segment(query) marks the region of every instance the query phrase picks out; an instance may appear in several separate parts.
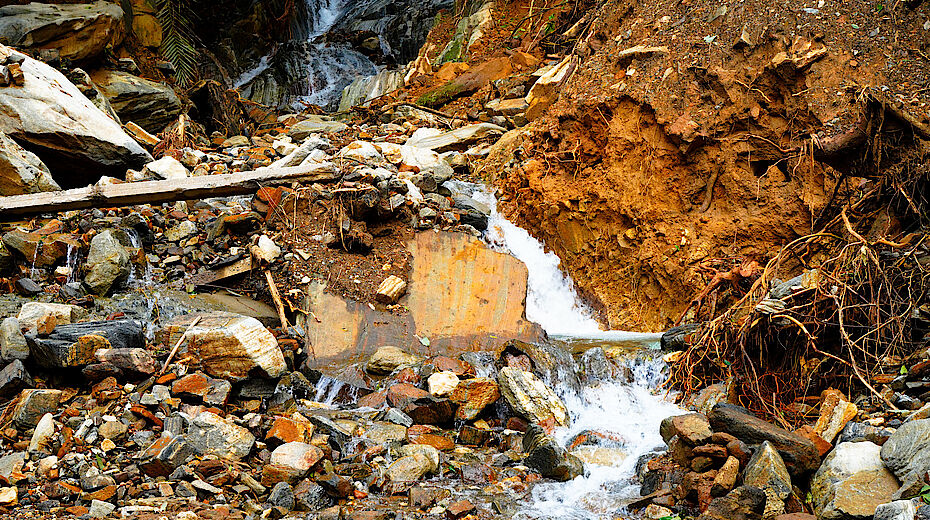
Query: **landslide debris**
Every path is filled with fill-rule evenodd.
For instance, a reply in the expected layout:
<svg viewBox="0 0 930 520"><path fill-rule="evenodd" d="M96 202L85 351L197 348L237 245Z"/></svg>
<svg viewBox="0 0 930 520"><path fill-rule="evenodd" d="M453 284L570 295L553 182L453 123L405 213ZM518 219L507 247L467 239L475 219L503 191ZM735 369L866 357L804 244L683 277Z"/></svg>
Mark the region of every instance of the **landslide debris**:
<svg viewBox="0 0 930 520"><path fill-rule="evenodd" d="M611 328L653 330L714 315L743 295L748 274L731 278L734 291L718 291L699 305L688 304L716 277L752 260L762 265L783 245L818 229L865 181L909 162L907 149L921 156L922 140L927 139L927 6L782 3L774 6L757 2L733 7L707 2L653 2L648 5L608 0L583 13L546 6L580 24L580 30L559 32L572 35L545 64L556 65L565 56L573 65L559 91L559 101L543 117L500 141L484 170L502 190L503 211L558 253L563 265ZM443 109L450 113L495 119L493 99L518 100L505 89L514 80L528 92L542 71L525 76L515 74L493 82L479 94L449 103ZM534 52L551 40L504 40L500 34L516 7L511 3L493 10L503 21L478 40L504 44L501 49L476 48L465 59L470 70L487 66L495 55ZM914 220L913 207L897 217ZM887 141L883 148L874 143L878 134ZM452 63L446 63L434 74L438 78Z"/></svg>

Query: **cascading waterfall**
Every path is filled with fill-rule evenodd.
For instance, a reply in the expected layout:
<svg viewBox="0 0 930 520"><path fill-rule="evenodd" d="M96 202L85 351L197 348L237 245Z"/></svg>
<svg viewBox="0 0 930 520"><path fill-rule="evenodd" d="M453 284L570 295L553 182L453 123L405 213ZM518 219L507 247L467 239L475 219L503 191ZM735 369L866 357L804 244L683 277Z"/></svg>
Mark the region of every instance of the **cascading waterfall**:
<svg viewBox="0 0 930 520"><path fill-rule="evenodd" d="M471 184L473 198L487 204L492 209L486 239L496 249L508 252L525 263L528 269L527 318L538 323L566 349L574 349L580 343L601 346L605 349L622 349L625 353L616 362L626 369L627 379L603 374L599 379L588 374L579 390L558 381L548 381L565 403L571 418L571 426L557 429L553 436L564 446L582 432L591 431L603 433L605 439L587 447L597 455L586 460L586 474L566 483L543 483L534 487L528 504L514 517L520 520L557 518L561 520L612 519L632 499L639 496L639 485L635 478L637 462L642 456L665 446L658 429L663 418L683 412L657 388L667 378L667 367L655 349L660 335L601 330L589 307L577 297L572 280L559 269L560 259L527 232L507 220L497 211L495 198L482 187ZM616 439L623 439L618 450Z"/></svg>
<svg viewBox="0 0 930 520"><path fill-rule="evenodd" d="M528 319L540 324L550 336L621 341L657 341L661 335L620 331L606 331L602 329L589 306L578 297L573 280L559 269L560 259L526 231L509 221L498 212L496 200L483 186L470 185L471 196L489 206L491 210L488 227L485 237L492 248L509 253L526 264L528 271L526 313Z"/></svg>
<svg viewBox="0 0 930 520"><path fill-rule="evenodd" d="M336 109L343 89L355 78L377 74L378 69L367 57L340 42L327 43L319 41L339 20L352 3L348 0L305 0L311 17L305 40L290 46L291 51L279 56L264 56L256 65L233 81L233 86L247 92L251 84L259 84L269 79L264 76L274 73L271 69L277 67L290 72L285 84L291 84L288 95L294 109L302 109L304 103L319 105L327 109Z"/></svg>
<svg viewBox="0 0 930 520"><path fill-rule="evenodd" d="M72 283L77 281L78 265L80 254L79 248L70 243L67 245L66 258L66 265L68 268L68 274L66 279L66 283Z"/></svg>
<svg viewBox="0 0 930 520"><path fill-rule="evenodd" d="M308 83L310 90L307 95L301 96L299 100L308 103L332 108L339 100L342 91L355 77L376 74L377 68L367 57L342 44L317 43L317 39L331 29L349 6L348 0L307 0L309 12L314 14L312 25L305 49Z"/></svg>

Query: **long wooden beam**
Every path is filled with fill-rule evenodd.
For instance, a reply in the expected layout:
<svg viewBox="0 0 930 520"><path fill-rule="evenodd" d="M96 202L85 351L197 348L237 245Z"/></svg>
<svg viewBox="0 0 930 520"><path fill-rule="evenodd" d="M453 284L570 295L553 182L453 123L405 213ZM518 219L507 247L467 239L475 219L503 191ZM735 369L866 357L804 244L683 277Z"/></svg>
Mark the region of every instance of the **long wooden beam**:
<svg viewBox="0 0 930 520"><path fill-rule="evenodd" d="M261 187L297 181L325 182L336 180L337 174L331 166L300 166L258 170L238 173L201 176L170 180L147 181L96 186L53 192L0 197L0 221L13 216L94 208L118 207L139 204L155 204L174 201L247 194L255 191Z"/></svg>

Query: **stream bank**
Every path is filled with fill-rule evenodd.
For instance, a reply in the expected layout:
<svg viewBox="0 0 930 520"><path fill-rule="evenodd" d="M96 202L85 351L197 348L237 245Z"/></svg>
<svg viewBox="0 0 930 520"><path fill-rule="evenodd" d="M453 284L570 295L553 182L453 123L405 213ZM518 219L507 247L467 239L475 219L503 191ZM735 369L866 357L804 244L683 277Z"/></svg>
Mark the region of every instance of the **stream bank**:
<svg viewBox="0 0 930 520"><path fill-rule="evenodd" d="M171 77L169 64L110 56L93 44L80 60L92 73L71 69L71 44L17 51L1 46L4 156L15 181L1 186L46 201L59 186L99 185L126 191L177 182L184 203L106 207L104 187L87 190L95 208L20 220L3 232L5 289L27 295L3 313L6 392L2 504L75 515L389 518L393 517L758 518L915 517L927 470L921 455L927 435L925 166L927 129L920 62L925 6L905 3L864 12L840 3L836 20L824 7L751 5L733 10L707 3L640 5L610 2L468 4L451 18L441 16L421 52L387 83L404 87L348 114L321 115L315 106L295 114L256 104L218 83L205 82L187 92L193 107L156 79ZM300 168L305 178L236 188L243 198L211 198L187 188L250 170L271 171ZM124 52L113 5L89 5L102 39ZM191 295L220 287L226 288L217 313ZM599 327L660 330L679 324L664 334L639 337ZM467 183L492 182L494 199Z"/></svg>

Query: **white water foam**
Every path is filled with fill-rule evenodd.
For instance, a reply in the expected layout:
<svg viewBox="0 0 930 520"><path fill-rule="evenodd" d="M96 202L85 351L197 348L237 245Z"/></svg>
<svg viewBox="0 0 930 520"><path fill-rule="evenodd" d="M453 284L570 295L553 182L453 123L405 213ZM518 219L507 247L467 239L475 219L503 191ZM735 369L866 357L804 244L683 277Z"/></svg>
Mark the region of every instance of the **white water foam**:
<svg viewBox="0 0 930 520"><path fill-rule="evenodd" d="M350 0L304 0L310 17L306 43L302 49L300 60L302 71L297 71L293 79L300 88L304 88L306 93L298 98L292 103L292 107L297 110L304 108L303 103L315 104L327 108L335 109L340 99L343 89L358 77L370 76L378 73L378 68L365 56L342 43L316 42L331 29L350 6ZM235 89L242 89L259 79L274 63L275 57L273 52L272 55L264 56L250 69L242 73L232 82Z"/></svg>
<svg viewBox="0 0 930 520"><path fill-rule="evenodd" d="M627 361L633 373L633 382L600 381L584 386L578 394L566 390L560 393L571 418L571 426L557 429L553 436L564 446L582 432L591 431L603 433L623 439L622 448L626 458L602 465L589 462L585 464L585 475L564 483L550 482L538 484L532 490L529 504L513 517L517 520L544 519L575 520L605 520L615 518L624 511L625 505L639 496L640 483L635 479L637 463L641 456L665 447L659 432L660 423L665 417L685 413L655 389L665 379L665 364L660 358L652 359L637 358ZM612 442L595 444L599 447L610 446Z"/></svg>
<svg viewBox="0 0 930 520"><path fill-rule="evenodd" d="M607 457L585 463L585 475L564 483L548 482L535 485L529 497L529 502L513 517L518 520L604 520L616 518L630 501L639 496L640 485L636 478L636 464L642 456L665 447L659 432L660 422L666 417L683 413L658 387L667 378L666 365L654 351L644 350L620 362L630 369L633 381L609 380L589 381L576 392L568 385L552 384L569 411L572 425L554 431L554 438L565 447L582 432L597 432L607 437L591 446ZM526 317L540 324L550 336L563 340L591 339L612 342L640 342L645 346L654 346L661 335L602 330L590 308L578 298L573 281L561 271L559 258L521 228L510 222L497 211L496 200L478 185L471 185L471 197L492 209L486 239L496 249L508 252L526 264L528 271ZM469 187L460 183L455 187L467 192Z"/></svg>
<svg viewBox="0 0 930 520"><path fill-rule="evenodd" d="M271 56L263 56L253 68L241 74L233 83L233 88L239 89L253 80L266 70L267 70L271 62Z"/></svg>
<svg viewBox="0 0 930 520"><path fill-rule="evenodd" d="M491 212L485 237L493 248L509 253L526 264L528 272L526 310L527 319L539 323L550 336L559 337L597 339L619 341L654 341L660 339L658 334L603 330L590 307L579 298L572 279L560 270L560 259L526 231L511 222L498 212L496 198L479 185L471 185L471 197L488 205ZM460 187L466 187L464 183L459 183Z"/></svg>

